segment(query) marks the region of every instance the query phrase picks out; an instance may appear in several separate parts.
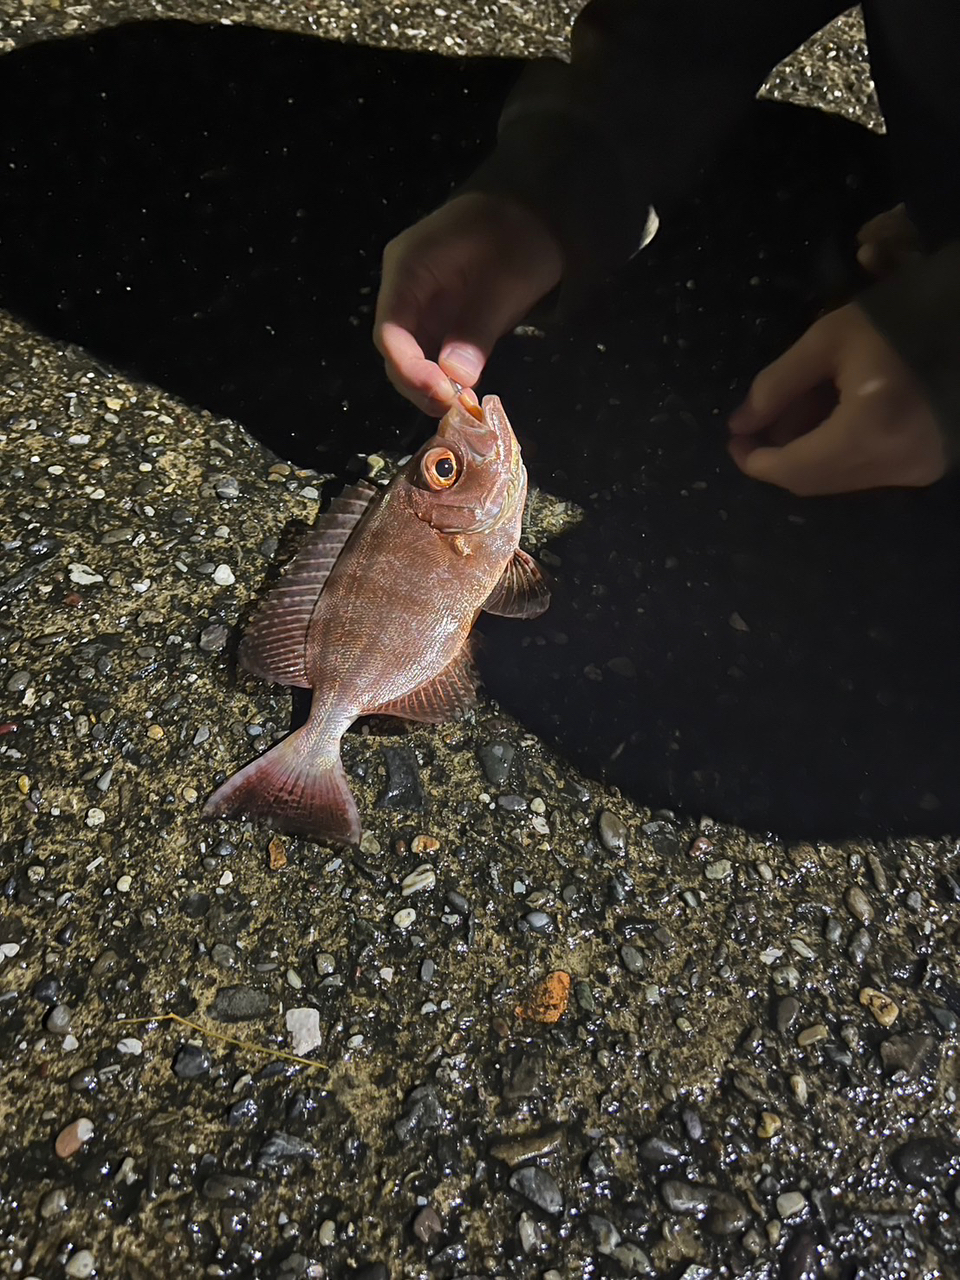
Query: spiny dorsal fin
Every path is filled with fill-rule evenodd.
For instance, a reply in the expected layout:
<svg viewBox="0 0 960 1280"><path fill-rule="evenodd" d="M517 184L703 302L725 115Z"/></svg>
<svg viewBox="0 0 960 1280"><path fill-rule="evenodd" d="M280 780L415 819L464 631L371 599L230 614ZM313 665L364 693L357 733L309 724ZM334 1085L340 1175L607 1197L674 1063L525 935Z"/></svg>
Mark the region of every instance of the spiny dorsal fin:
<svg viewBox="0 0 960 1280"><path fill-rule="evenodd" d="M266 597L248 626L239 649L239 660L245 668L263 679L288 686L310 687L305 665L307 636L311 619L326 580L337 558L377 491L374 486L361 482L344 490L317 519L305 538L302 548L284 571L279 582Z"/></svg>
<svg viewBox="0 0 960 1280"><path fill-rule="evenodd" d="M436 724L460 718L476 705L479 677L473 662L471 646L469 640L453 660L437 676L400 698L364 711L365 715L389 715L418 722Z"/></svg>
<svg viewBox="0 0 960 1280"><path fill-rule="evenodd" d="M538 564L526 553L518 548L483 607L486 612L502 616L518 618L536 618L545 611L550 601L550 590L545 574Z"/></svg>

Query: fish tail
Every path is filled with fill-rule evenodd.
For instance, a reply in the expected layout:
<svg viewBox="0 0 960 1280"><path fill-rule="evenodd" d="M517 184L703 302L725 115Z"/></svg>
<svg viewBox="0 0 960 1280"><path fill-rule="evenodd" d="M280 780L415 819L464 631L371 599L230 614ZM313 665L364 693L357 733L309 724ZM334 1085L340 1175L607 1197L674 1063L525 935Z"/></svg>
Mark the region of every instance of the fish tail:
<svg viewBox="0 0 960 1280"><path fill-rule="evenodd" d="M224 817L242 814L262 819L279 830L293 834L302 834L320 840L357 845L361 835L361 825L356 805L338 754L317 754L315 746L312 751L303 730L298 730L232 776L207 800L203 812L206 817Z"/></svg>

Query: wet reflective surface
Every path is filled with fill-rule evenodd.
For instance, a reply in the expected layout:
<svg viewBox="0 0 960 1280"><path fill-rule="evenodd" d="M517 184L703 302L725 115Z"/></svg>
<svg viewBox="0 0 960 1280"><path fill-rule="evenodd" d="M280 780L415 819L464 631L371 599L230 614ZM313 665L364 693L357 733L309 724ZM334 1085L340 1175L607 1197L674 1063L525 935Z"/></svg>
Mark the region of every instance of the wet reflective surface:
<svg viewBox="0 0 960 1280"><path fill-rule="evenodd" d="M662 237L564 334L505 342L486 381L508 404L535 483L584 507L583 523L548 547L557 596L541 625L485 620L484 674L510 716L485 705L476 723L347 739L343 751L369 836L354 856L238 823L201 824L196 809L217 778L286 731L290 696L235 673L235 635L292 517L310 518L337 484L276 464L242 433L0 321L4 507L12 527L0 576L4 788L0 796L0 1033L7 1090L0 1114L8 1155L0 1172L0 1264L45 1277L117 1264L134 1280L157 1274L252 1276L524 1275L572 1266L585 1276L895 1278L949 1272L960 1247L955 1106L960 889L954 840L855 839L840 846L756 835L757 826L809 835L954 829L955 481L928 492L802 503L741 480L724 454L722 418L754 371L846 286L852 231L889 196L873 171L875 140L819 117L760 107L691 209L665 216ZM383 382L368 337L379 244L446 190L490 126L511 67L402 59L247 32L180 29L43 49L0 63L0 140L7 198L0 207L0 301L48 332L72 338L193 402L236 417L281 453L340 475L354 452L404 448L429 429ZM546 975L562 971L568 1003L555 1022L529 1018ZM323 1069L270 1057L297 1047Z"/></svg>
<svg viewBox="0 0 960 1280"><path fill-rule="evenodd" d="M567 332L504 342L483 384L502 396L524 437L532 482L585 506L587 519L560 547L555 604L538 629L535 671L518 662L514 629L492 622L485 674L496 697L589 770L648 800L802 835L936 831L960 825L953 766L960 744L960 696L952 673L960 636L956 480L929 490L803 502L743 480L725 457L723 420L754 372L795 338L816 312L860 286L851 255L856 226L892 198L883 181L881 141L844 122L789 108L759 105L693 204L665 213L659 238ZM0 299L15 312L246 426L283 456L336 472L354 452L407 449L429 425L388 389L368 340L381 246L390 235L438 201L478 155L515 66L359 50L243 30L202 32L170 25L159 35L108 33L86 44L81 62L64 46L37 48L11 58L3 82L1 152L9 186L0 219Z"/></svg>

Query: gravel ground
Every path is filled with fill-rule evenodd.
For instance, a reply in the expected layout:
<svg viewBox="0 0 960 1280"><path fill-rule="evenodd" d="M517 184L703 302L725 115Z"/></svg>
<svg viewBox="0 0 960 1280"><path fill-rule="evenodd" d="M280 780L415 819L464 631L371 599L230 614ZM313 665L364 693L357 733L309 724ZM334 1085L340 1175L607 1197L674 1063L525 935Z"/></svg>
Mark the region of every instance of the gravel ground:
<svg viewBox="0 0 960 1280"><path fill-rule="evenodd" d="M368 831L355 857L239 823L202 824L198 807L218 779L284 733L291 699L235 671L239 625L275 565L340 481L280 462L233 423L216 419L0 317L0 482L5 487L0 600L0 1119L0 1274L19 1277L280 1277L655 1276L667 1280L940 1277L955 1273L960 1246L960 1150L956 1122L960 899L955 839L788 843L688 813L650 810L582 775L490 702L469 723L433 730L351 733L343 753ZM28 34L87 13L31 7ZM529 536L556 531L559 509L545 498Z"/></svg>

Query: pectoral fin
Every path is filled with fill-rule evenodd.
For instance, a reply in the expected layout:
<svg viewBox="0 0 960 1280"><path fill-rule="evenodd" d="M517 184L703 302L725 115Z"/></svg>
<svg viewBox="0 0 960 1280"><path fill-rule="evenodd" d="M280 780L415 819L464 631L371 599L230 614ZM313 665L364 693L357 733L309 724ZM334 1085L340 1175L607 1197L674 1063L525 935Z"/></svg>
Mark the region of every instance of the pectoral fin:
<svg viewBox="0 0 960 1280"><path fill-rule="evenodd" d="M311 619L326 580L337 558L376 492L373 486L362 482L344 490L319 517L305 538L302 548L284 572L279 582L260 605L245 633L239 649L239 660L246 669L263 679L288 686L309 687L306 665L306 643Z"/></svg>
<svg viewBox="0 0 960 1280"><path fill-rule="evenodd" d="M483 607L486 612L502 616L518 618L536 618L545 611L550 601L550 591L544 571L529 555L518 548Z"/></svg>
<svg viewBox="0 0 960 1280"><path fill-rule="evenodd" d="M469 642L448 666L435 677L402 697L364 711L366 715L388 715L424 723L437 724L460 718L476 705L479 677L473 662Z"/></svg>

